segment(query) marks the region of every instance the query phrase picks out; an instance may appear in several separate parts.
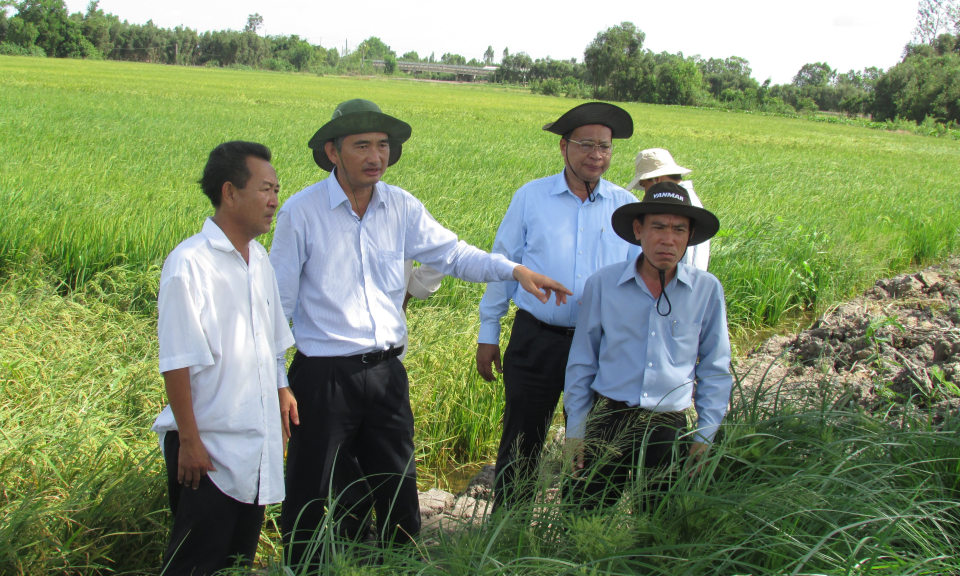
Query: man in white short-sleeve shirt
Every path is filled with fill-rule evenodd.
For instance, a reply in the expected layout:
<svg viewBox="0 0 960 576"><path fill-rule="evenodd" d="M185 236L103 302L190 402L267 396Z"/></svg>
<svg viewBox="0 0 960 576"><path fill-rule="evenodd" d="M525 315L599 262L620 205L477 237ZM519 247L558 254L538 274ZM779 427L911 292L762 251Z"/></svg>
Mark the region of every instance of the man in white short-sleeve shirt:
<svg viewBox="0 0 960 576"><path fill-rule="evenodd" d="M254 238L270 230L277 204L278 183L267 148L259 144L237 141L224 143L212 150L200 184L215 208L215 215L205 221L201 232L180 243L167 258L162 271L158 301L159 366L170 402L154 423L166 461L170 502L174 523L162 570L165 575L190 574L196 576L230 568L238 559L243 566L253 565L266 505L284 500L283 457L285 436L281 423L281 405L289 401L289 391L278 392L275 356L295 343L282 311L275 275L265 249Z"/></svg>

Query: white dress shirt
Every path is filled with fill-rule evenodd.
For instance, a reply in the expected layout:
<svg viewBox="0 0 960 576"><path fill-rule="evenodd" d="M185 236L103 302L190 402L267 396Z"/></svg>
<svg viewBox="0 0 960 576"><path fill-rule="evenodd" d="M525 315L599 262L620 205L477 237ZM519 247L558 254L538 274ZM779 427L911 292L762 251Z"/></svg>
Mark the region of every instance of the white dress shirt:
<svg viewBox="0 0 960 576"><path fill-rule="evenodd" d="M707 271L708 267L710 246L710 239L697 245L688 247L686 252L681 262L689 266L692 266L703 271ZM703 204L695 192L692 181L683 180L678 184L688 191L691 202L694 206L703 208Z"/></svg>
<svg viewBox="0 0 960 576"><path fill-rule="evenodd" d="M193 408L202 442L216 470L208 473L211 480L224 493L241 502L265 505L284 500L283 451L275 358L295 342L282 312L275 274L263 246L252 240L249 246L249 265L214 221L206 219L201 232L180 243L165 260L161 276L158 300L159 371L164 372L189 367ZM160 414L151 429L159 434L162 450L166 431L179 429L169 404Z"/></svg>
<svg viewBox="0 0 960 576"><path fill-rule="evenodd" d="M461 241L432 217L420 201L401 188L378 182L363 218L359 218L335 176L332 172L328 178L308 187L289 198L278 212L270 259L276 271L284 314L292 320L297 349L306 355L317 357L346 356L387 349L402 342L406 334L406 324L402 306L406 288L404 281L404 260L412 259L430 266L443 274L474 282L497 282L512 279L516 264L499 255L486 253ZM276 365L281 386L287 385L282 354Z"/></svg>

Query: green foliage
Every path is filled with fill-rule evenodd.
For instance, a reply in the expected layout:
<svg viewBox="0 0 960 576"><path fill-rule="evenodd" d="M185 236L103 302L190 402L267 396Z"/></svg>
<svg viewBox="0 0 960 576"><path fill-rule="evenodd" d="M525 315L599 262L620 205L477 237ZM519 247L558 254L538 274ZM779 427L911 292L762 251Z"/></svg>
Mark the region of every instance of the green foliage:
<svg viewBox="0 0 960 576"><path fill-rule="evenodd" d="M597 34L596 38L585 48L584 63L597 93L602 89L609 92L611 100L630 100L639 93L638 83L643 81L644 73L644 58L643 43L646 35L632 23L624 22Z"/></svg>
<svg viewBox="0 0 960 576"><path fill-rule="evenodd" d="M38 46L23 47L23 46L7 42L0 42L0 56L21 56L42 57L46 57L45 52Z"/></svg>
<svg viewBox="0 0 960 576"><path fill-rule="evenodd" d="M909 46L903 60L878 79L872 108L875 118L882 121L899 117L906 118L918 123L929 117L944 122L960 122L960 36L942 34L933 46L925 44Z"/></svg>

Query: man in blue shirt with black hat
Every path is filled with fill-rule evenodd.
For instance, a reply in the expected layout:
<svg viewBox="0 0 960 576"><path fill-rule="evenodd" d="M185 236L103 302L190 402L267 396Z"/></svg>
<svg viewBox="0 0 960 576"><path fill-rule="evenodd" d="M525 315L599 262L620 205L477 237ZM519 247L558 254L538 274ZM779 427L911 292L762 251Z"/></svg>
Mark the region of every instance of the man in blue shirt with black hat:
<svg viewBox="0 0 960 576"><path fill-rule="evenodd" d="M547 302L552 291L562 303L570 292L557 282L497 254L489 254L459 240L456 235L439 224L413 194L380 181L387 168L397 161L412 130L408 124L384 113L371 101L356 99L342 103L309 142L315 162L331 176L291 196L279 211L269 259L275 268L283 312L292 321L297 351L289 370L289 387L297 401L281 418L293 421L288 450L281 522L288 563L299 564L316 552L315 537L329 505L344 534L355 538L369 523L371 509L375 508L381 541L403 543L417 534L420 526L413 439L413 422L406 371L399 359L407 331L402 304L405 296L404 261L412 258L445 274L472 282L515 281ZM278 386L287 386L284 355L277 356Z"/></svg>
<svg viewBox="0 0 960 576"><path fill-rule="evenodd" d="M644 248L639 257L602 268L587 281L567 365L564 403L567 415L567 445L581 476L578 489L584 509L613 505L621 495L632 472L635 479L654 476L668 466L686 422L685 410L693 403L698 417L688 454L698 460L708 449L725 415L731 391L730 348L723 290L714 275L681 262L687 248L709 240L719 230L719 221L710 211L692 205L688 190L670 181L648 186L643 201L621 207L612 216L613 231L626 241ZM664 490L670 484L660 478L659 489Z"/></svg>
<svg viewBox="0 0 960 576"><path fill-rule="evenodd" d="M623 261L640 250L618 237L610 227L610 217L618 207L637 201L631 193L601 178L610 166L614 139L628 139L633 133L632 119L626 111L612 104L593 102L577 106L542 128L560 137L559 148L564 166L560 173L524 184L515 194L499 228L492 251L565 283L575 295L562 306L545 305L525 295L515 282L489 283L480 305L481 326L478 339L477 362L478 373L489 382L496 378L492 366L503 373L505 396L503 431L496 462L495 507L528 501L532 497L539 458L562 391L568 351L577 319L584 282L601 266ZM502 365L499 344L501 318L507 313L511 299L518 308Z"/></svg>

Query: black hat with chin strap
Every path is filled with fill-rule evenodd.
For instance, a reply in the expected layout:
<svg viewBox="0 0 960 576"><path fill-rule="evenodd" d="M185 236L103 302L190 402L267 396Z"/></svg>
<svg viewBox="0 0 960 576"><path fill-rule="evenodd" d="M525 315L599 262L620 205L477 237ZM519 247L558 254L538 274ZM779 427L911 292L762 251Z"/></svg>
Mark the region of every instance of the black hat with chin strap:
<svg viewBox="0 0 960 576"><path fill-rule="evenodd" d="M544 125L542 129L561 136L581 126L598 124L610 128L614 139L623 139L630 138L633 133L633 121L629 113L617 106L602 102L590 102L575 107L564 114L554 122Z"/></svg>
<svg viewBox="0 0 960 576"><path fill-rule="evenodd" d="M686 189L674 182L661 182L648 187L642 201L621 206L612 214L612 225L614 230L621 238L633 244L640 245L640 241L636 239L633 227L634 220L641 214L674 214L690 218L693 232L688 242L688 246L696 245L711 239L719 230L720 224L717 217L705 209L693 205Z"/></svg>

